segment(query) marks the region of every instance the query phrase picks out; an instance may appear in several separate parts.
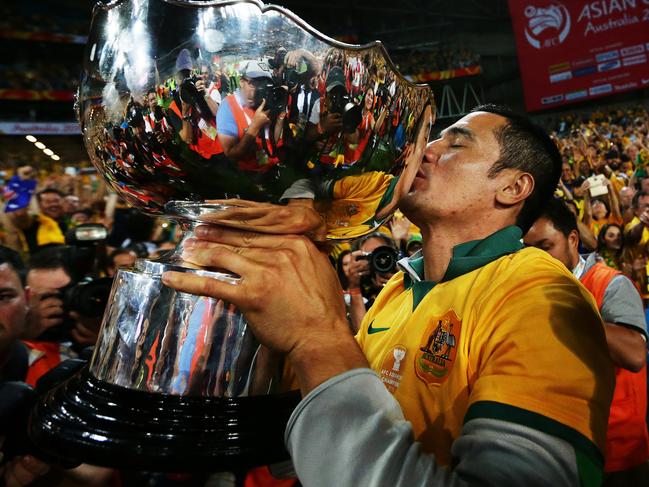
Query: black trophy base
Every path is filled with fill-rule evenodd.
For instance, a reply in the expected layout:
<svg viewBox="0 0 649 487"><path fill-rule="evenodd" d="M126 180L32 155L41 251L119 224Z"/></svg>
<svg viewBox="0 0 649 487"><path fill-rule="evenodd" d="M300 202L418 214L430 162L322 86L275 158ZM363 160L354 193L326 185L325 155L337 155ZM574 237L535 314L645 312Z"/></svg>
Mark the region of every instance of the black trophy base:
<svg viewBox="0 0 649 487"><path fill-rule="evenodd" d="M284 431L290 415L301 398L296 390L285 394L237 398L216 398L192 397L150 393L119 387L96 379L85 368L57 388L47 393L37 404L31 414L29 425L29 436L33 443L51 458L66 463L86 463L120 469L158 472L227 471L238 471L283 461L289 458L284 445Z"/></svg>

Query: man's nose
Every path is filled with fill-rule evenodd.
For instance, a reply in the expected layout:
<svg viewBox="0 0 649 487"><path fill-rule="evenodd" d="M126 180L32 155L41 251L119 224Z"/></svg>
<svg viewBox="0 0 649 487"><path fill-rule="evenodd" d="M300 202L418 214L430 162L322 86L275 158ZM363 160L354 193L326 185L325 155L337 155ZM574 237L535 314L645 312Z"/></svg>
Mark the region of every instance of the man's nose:
<svg viewBox="0 0 649 487"><path fill-rule="evenodd" d="M439 158L442 145L441 139L437 139L428 143L424 151L424 162L434 162Z"/></svg>

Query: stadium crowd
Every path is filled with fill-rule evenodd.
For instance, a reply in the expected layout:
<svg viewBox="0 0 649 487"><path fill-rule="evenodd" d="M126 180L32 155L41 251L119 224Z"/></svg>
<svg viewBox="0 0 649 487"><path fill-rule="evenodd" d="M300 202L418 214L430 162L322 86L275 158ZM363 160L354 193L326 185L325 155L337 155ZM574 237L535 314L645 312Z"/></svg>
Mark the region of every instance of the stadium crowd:
<svg viewBox="0 0 649 487"><path fill-rule="evenodd" d="M566 200L578 217L580 235L583 250L596 251L608 265L623 272L634 279L645 300L649 297L647 286L647 274L649 231L646 226L649 222L649 175L647 167L649 160L649 120L646 107L634 107L599 111L586 116L567 116L561 119L552 135L561 151L563 159L562 175L557 195Z"/></svg>
<svg viewBox="0 0 649 487"><path fill-rule="evenodd" d="M398 66L401 72L408 75L418 75L424 73L452 70L470 67L480 65L480 55L466 48L440 48L425 51L419 50L410 51L406 54L399 52L394 57L395 62Z"/></svg>
<svg viewBox="0 0 649 487"><path fill-rule="evenodd" d="M0 354L7 356L23 346L35 360L30 363L27 380L32 386L48 370L67 358L82 355L97 339L102 311L71 309L63 291L79 283L110 279L119 267L131 266L137 258L157 258L175 247L180 234L172 223L151 218L130 208L109 191L100 179L86 174L38 173L30 166L21 166L6 174L3 193L4 207L0 215L0 288L11 295L3 300L20 300L22 311L7 315L5 326L12 331L0 340ZM555 195L564 200L576 217L581 254L596 252L598 259L632 279L643 298L646 309L649 297L649 117L646 107L632 107L561 118L552 134L563 158L562 176ZM422 246L420 232L398 211L393 219L373 233L351 242L335 246L329 258L337 270L347 307L349 324L354 332L358 330L365 314L382 288L397 271L397 261L418 251ZM67 485L111 485L117 474L109 470L84 465L64 474ZM91 262L78 256L89 245L76 239L75 229L88 223L107 230L92 242ZM29 456L14 461L13 470L44 474L50 468ZM197 485L197 477L177 477L172 484L169 476L147 478L149 485ZM536 246L551 252L550 246L541 240Z"/></svg>

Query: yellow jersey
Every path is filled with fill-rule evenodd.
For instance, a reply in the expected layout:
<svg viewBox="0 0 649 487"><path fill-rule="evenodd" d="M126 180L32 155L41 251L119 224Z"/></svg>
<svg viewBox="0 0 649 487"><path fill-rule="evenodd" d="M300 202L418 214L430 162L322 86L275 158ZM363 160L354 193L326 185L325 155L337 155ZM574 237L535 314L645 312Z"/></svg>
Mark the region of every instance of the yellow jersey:
<svg viewBox="0 0 649 487"><path fill-rule="evenodd" d="M563 265L543 251L533 248L522 249L520 229L512 225L483 240L469 242L456 246L445 277L438 283L423 280L423 258L416 255L401 262L407 272L399 272L388 282L365 317L356 338L370 364L400 404L406 419L412 423L416 439L421 442L424 450L435 455L441 465L451 465L451 445L460 434L463 422L480 417L515 422L559 437L573 444L581 470L601 476L608 413L614 384L614 374L607 347L602 323L594 299Z"/></svg>

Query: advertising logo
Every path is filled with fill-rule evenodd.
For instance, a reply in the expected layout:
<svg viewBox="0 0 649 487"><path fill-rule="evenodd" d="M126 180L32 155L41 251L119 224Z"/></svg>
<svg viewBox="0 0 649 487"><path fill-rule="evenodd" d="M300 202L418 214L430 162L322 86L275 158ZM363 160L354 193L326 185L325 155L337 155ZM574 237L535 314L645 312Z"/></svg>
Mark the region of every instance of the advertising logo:
<svg viewBox="0 0 649 487"><path fill-rule="evenodd" d="M544 105L556 103L560 102L564 100L564 96L563 94L559 94L557 95L546 97L541 98L541 103Z"/></svg>
<svg viewBox="0 0 649 487"><path fill-rule="evenodd" d="M527 25L524 31L525 36L530 45L537 49L558 46L564 41L570 32L571 22L570 14L564 5L556 1L552 1L547 7L537 7L530 5L526 7L524 13L528 21Z"/></svg>
<svg viewBox="0 0 649 487"><path fill-rule="evenodd" d="M599 62L603 62L619 58L619 54L618 50L613 50L596 55L596 61Z"/></svg>
<svg viewBox="0 0 649 487"><path fill-rule="evenodd" d="M615 60L609 62L603 63L598 65L598 71L601 72L609 71L620 68L622 64L620 60Z"/></svg>
<svg viewBox="0 0 649 487"><path fill-rule="evenodd" d="M625 66L629 66L646 63L647 59L646 54L640 54L642 55L637 55L624 58L623 59L623 65Z"/></svg>
<svg viewBox="0 0 649 487"><path fill-rule="evenodd" d="M589 88L589 93L591 96L603 94L607 93L611 93L613 88L611 84L602 84L604 85L600 85Z"/></svg>

